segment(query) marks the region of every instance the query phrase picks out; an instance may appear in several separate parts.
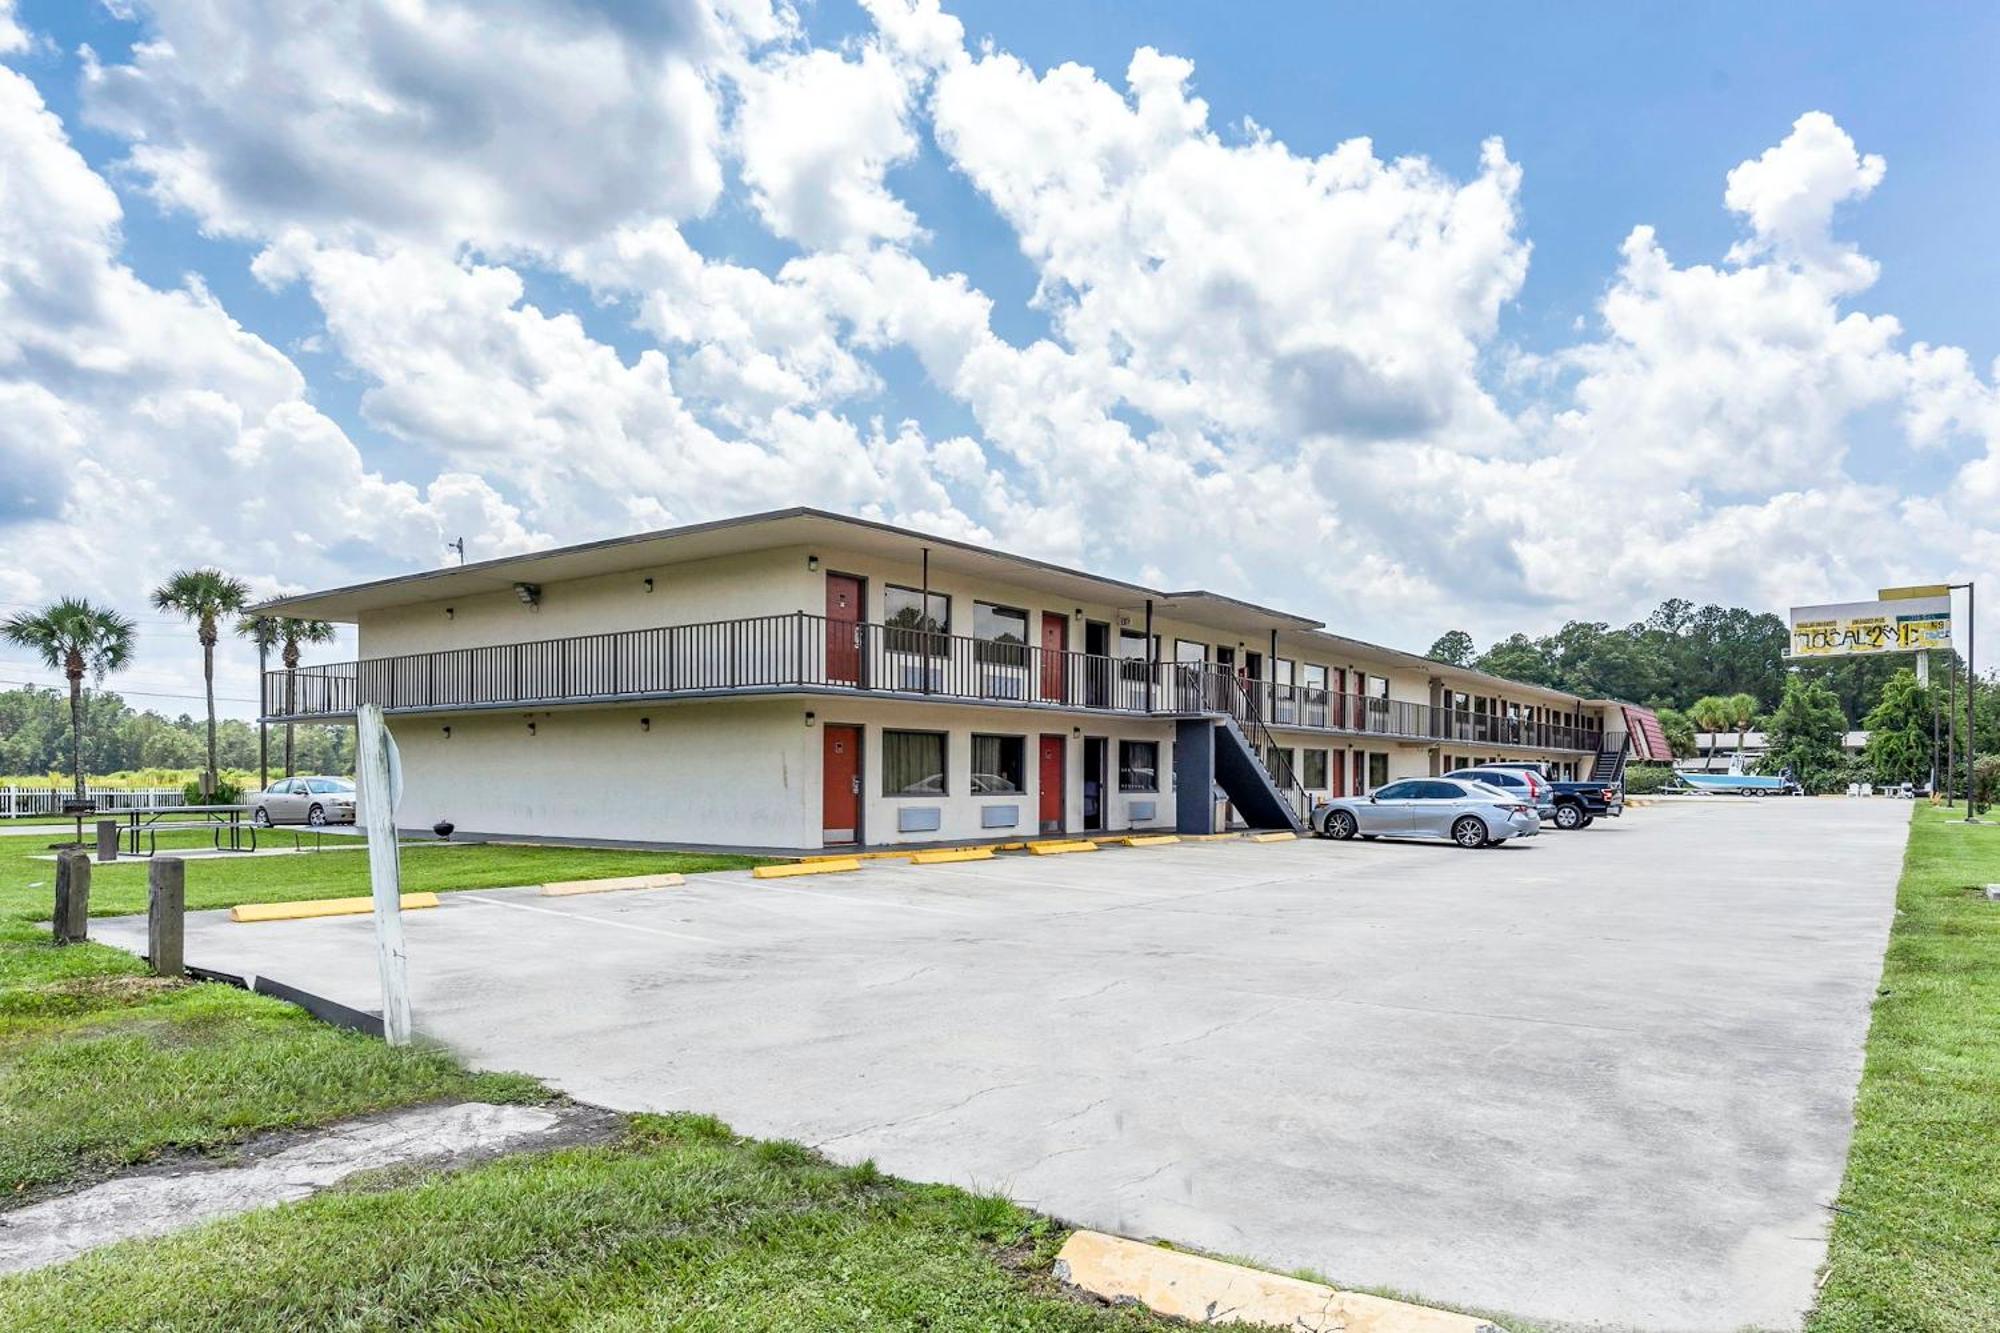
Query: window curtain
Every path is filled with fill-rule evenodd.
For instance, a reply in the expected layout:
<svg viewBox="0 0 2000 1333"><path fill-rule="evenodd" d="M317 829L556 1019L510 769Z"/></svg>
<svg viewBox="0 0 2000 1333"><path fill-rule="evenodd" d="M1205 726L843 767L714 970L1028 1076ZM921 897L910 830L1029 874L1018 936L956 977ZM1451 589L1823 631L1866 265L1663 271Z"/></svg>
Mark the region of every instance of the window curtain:
<svg viewBox="0 0 2000 1333"><path fill-rule="evenodd" d="M944 779L945 740L941 734L931 733L887 731L882 736L883 754L884 790L886 795L945 795Z"/></svg>

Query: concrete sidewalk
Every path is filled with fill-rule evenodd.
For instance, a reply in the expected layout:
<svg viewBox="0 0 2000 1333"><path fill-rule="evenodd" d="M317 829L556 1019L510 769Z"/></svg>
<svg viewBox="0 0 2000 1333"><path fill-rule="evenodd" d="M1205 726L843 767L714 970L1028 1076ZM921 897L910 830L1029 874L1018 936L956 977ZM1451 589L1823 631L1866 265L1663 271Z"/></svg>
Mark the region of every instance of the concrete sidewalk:
<svg viewBox="0 0 2000 1333"><path fill-rule="evenodd" d="M1337 1281L1555 1321L1663 1330L1794 1328L1808 1304L1850 1132L1852 1100L1909 814L1891 802L1742 801L1652 809L1496 850L1381 842L1208 843L924 867L882 862L826 879L758 883L739 873L691 876L685 888L551 900L518 891L459 892L406 920L417 1024L481 1066L533 1072L581 1099L626 1109L710 1110L747 1134L792 1137L905 1176L996 1189L1080 1224L1325 1272ZM232 926L204 913L190 919L188 959L207 967L264 974L361 1008L379 1007L368 918ZM93 921L97 937L142 948L142 920Z"/></svg>

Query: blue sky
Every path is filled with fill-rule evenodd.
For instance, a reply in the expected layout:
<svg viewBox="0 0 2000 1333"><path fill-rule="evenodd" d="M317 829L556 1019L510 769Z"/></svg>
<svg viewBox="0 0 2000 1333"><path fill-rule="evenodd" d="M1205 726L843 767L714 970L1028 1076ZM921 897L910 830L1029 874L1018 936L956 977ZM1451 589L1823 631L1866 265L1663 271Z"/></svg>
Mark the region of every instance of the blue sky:
<svg viewBox="0 0 2000 1333"><path fill-rule="evenodd" d="M1135 577L1219 587L1415 648L1454 624L1487 638L1576 616L1623 622L1671 594L1775 608L2000 566L1986 500L2000 494L1995 160L2000 114L1985 84L2000 48L2000 11L1970 6L1007 3L623 4L349 5L317 32L285 6L0 1L0 66L27 78L11 122L22 273L68 272L74 307L0 302L0 387L34 395L37 427L0 443L15 488L0 504L1 601L24 603L71 588L134 603L103 565L21 559L87 527L71 483L79 455L121 477L119 550L138 566L218 560L273 590L423 567L462 531L483 554L809 500ZM131 463L200 446L232 459L221 505L145 489ZM59 263L32 253L56 234L91 238ZM323 498L302 515L289 484L310 472Z"/></svg>

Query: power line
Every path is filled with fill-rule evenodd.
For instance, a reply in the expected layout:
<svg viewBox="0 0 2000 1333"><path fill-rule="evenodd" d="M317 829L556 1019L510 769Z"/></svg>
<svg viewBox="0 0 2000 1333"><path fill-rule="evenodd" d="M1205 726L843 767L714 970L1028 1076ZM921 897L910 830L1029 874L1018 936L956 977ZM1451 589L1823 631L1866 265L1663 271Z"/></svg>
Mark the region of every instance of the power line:
<svg viewBox="0 0 2000 1333"><path fill-rule="evenodd" d="M102 694L108 693L123 696L172 699L199 702L205 702L205 695L111 688L99 686L95 692ZM0 684L29 688L63 691L67 689L67 682L43 682L16 680L0 680ZM217 703L225 702L255 704L261 702L254 698L217 695Z"/></svg>

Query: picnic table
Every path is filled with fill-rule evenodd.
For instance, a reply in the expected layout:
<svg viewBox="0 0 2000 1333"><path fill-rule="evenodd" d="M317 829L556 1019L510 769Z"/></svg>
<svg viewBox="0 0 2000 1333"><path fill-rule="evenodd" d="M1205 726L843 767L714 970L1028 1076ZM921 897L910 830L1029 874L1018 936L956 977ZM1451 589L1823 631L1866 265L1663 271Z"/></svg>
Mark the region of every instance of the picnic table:
<svg viewBox="0 0 2000 1333"><path fill-rule="evenodd" d="M153 856L157 850L157 834L162 831L210 830L216 851L254 852L257 848L256 826L245 818L254 808L246 804L195 804L125 810L129 853L134 856ZM147 850L141 851L142 836L147 844Z"/></svg>

